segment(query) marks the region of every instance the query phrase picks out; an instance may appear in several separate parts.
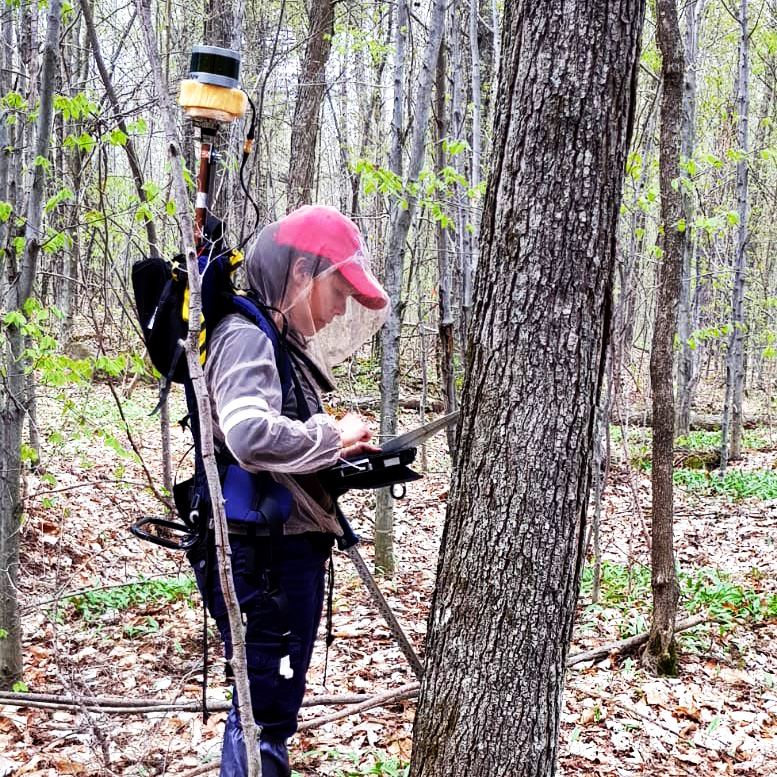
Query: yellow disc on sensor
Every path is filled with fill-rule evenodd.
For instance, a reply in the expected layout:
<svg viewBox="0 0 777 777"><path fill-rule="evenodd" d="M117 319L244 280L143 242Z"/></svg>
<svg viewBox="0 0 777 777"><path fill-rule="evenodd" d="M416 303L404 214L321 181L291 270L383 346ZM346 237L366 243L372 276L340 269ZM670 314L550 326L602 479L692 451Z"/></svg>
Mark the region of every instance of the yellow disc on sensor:
<svg viewBox="0 0 777 777"><path fill-rule="evenodd" d="M190 79L183 79L180 84L179 103L187 115L193 118L211 119L228 123L244 115L247 109L248 101L247 95L240 89L223 87L204 83Z"/></svg>

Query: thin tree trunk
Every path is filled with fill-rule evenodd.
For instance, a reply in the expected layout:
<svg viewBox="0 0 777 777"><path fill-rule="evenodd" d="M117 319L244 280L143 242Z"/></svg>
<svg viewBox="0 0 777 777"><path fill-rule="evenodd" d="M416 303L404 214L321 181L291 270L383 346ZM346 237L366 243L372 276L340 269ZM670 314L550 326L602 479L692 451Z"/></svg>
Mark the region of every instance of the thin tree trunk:
<svg viewBox="0 0 777 777"><path fill-rule="evenodd" d="M437 582L429 622L426 661L414 731L410 777L546 777L555 773L565 666L582 566L595 430L595 408L602 384L609 327L617 219L636 90L638 42L644 6L641 2L554 2L542 5L519 0L505 4L503 48L492 171L486 198L459 433L458 456L441 545Z"/></svg>
<svg viewBox="0 0 777 777"><path fill-rule="evenodd" d="M683 214L682 194L672 184L680 175L680 155L684 74L684 56L675 0L657 0L657 35L662 57L662 81L660 159L661 214L663 227L663 255L658 272L658 288L650 364L653 422L652 463L652 529L651 556L653 607L650 637L643 655L643 662L653 673L675 675L677 671L674 625L679 594L673 543L673 453L674 431L673 349L681 287L684 246L686 231L680 227Z"/></svg>
<svg viewBox="0 0 777 777"><path fill-rule="evenodd" d="M399 391L398 368L398 350L402 313L401 301L402 253L388 251L385 256L384 275L384 286L390 298L389 316L380 333L381 357L381 421L380 430L381 440L396 435L396 411ZM391 172L402 177L402 151L404 131L405 71L405 51L409 20L408 0L399 0L397 7L397 16L395 46L396 50L393 78L394 92L388 165ZM394 573L393 530L393 502L388 489L379 489L376 493L375 524L375 546L374 563L376 572L389 575ZM400 206L394 202L391 209L393 223Z"/></svg>
<svg viewBox="0 0 777 777"><path fill-rule="evenodd" d="M471 63L472 115L472 125L471 146L472 152L470 186L473 190L479 186L481 178L481 123L482 101L480 71L481 63L478 42L478 30L479 0L469 0L469 39ZM479 213L470 218L471 235L469 239L470 250L465 254L464 261L463 294L463 309L462 314L464 331L466 332L470 323L470 314L473 302L472 295L472 284L476 267L476 252L479 245L480 217Z"/></svg>
<svg viewBox="0 0 777 777"><path fill-rule="evenodd" d="M321 110L326 84L326 65L329 58L334 30L334 0L313 0L310 6L310 17L309 36L300 77L291 135L290 164L288 183L288 203L290 209L312 202L316 155Z"/></svg>
<svg viewBox="0 0 777 777"><path fill-rule="evenodd" d="M740 18L739 67L737 76L736 105L738 118L737 127L737 141L741 154L736 166L736 187L738 223L736 233L735 261L732 303L731 331L726 366L726 399L723 413L720 473L724 473L728 461L741 459L743 427L743 411L742 406L745 372L745 351L744 346L746 326L744 306L745 296L746 255L748 236L748 163L749 64L748 11L747 0L740 0ZM730 448L726 445L729 431L731 439Z"/></svg>
<svg viewBox="0 0 777 777"><path fill-rule="evenodd" d="M615 405L623 408L627 407L628 399L622 380L631 359L638 291L638 281L646 234L646 213L639 203L647 188L653 154L655 117L660 91L660 80L656 78L655 91L651 97L641 134L642 159L639 173L631 200L631 213L628 230L629 239L618 259L617 269L619 293L614 307L611 348L612 398Z"/></svg>
<svg viewBox="0 0 777 777"><path fill-rule="evenodd" d="M443 33L445 0L434 0L430 19L427 44L421 64L421 69L414 101L414 119L408 167L407 184L407 208L394 207L387 244L385 277L386 281L386 290L390 297L390 309L387 321L382 331L381 390L381 439L396 434L396 411L399 389L399 342L402 316L401 285L406 240L418 205L418 198L411 193L418 181L424 160L424 152L436 63ZM390 537L385 519L389 511L385 491L381 490L378 494L380 501L376 503L376 566L378 566L378 504L381 509L380 518L381 540L384 544ZM384 562L391 562L390 567L384 566L384 570L393 570L393 550L390 557L382 552Z"/></svg>
<svg viewBox="0 0 777 777"><path fill-rule="evenodd" d="M445 411L449 413L457 410L454 364L455 342L455 324L452 301L452 250L450 232L438 223L436 231L438 278L438 367ZM446 113L446 78L447 46L441 45L438 57L435 92L435 166L438 171L442 170L447 162L443 142L447 136L449 124ZM446 429L449 452L455 467L455 427Z"/></svg>
<svg viewBox="0 0 777 777"><path fill-rule="evenodd" d="M675 428L676 436L688 435L691 409L695 388L699 378L699 351L690 342L691 334L696 327L698 310L694 302L692 275L695 246L688 237L684 242L681 294L678 317L678 337L680 345L677 373L677 408ZM702 13L705 0L691 0L685 7L685 85L683 95L683 106L681 136L681 157L685 160L693 159L696 122L697 71L699 56L699 18ZM682 187L685 230L690 236L690 227L694 220L695 208L692 196Z"/></svg>
<svg viewBox="0 0 777 777"><path fill-rule="evenodd" d="M150 0L136 0L147 52L152 70L166 135L173 179L173 197L176 204L176 214L181 232L182 251L186 257L189 286L189 332L186 350L188 368L197 404L201 451L210 497L210 507L213 517L219 579L227 608L233 651L231 662L240 705L239 713L247 754L248 777L262 777L259 749L259 731L254 720L247 674L246 656L243 624L233 579L224 503L214 452L211 407L199 354L198 342L201 316L201 301L198 264L194 243L194 226L183 172L182 157L178 142L175 118L164 79L150 15Z"/></svg>
<svg viewBox="0 0 777 777"><path fill-rule="evenodd" d="M19 563L19 536L22 508L20 493L22 429L28 399L25 375L24 339L20 321L6 322L4 364L5 380L0 383L0 481L4 484L0 492L0 626L3 632L0 639L0 689L7 690L22 679L22 657L21 626L18 609L17 586ZM33 293L41 242L46 166L43 162L34 165L24 230L25 245L18 273L10 282L3 310L20 312ZM62 0L49 0L47 28L43 50L38 112L33 153L36 160L48 160L49 154L62 6Z"/></svg>
<svg viewBox="0 0 777 777"><path fill-rule="evenodd" d="M127 137L124 147L132 175L137 195L141 204L147 203L147 196L144 187L145 180L134 144L123 117L123 112L114 89L111 77L104 62L94 24L90 0L80 0L82 10L94 59L116 122L116 125ZM150 255L159 255L159 249L154 222L151 218L145 218L144 223L149 247Z"/></svg>

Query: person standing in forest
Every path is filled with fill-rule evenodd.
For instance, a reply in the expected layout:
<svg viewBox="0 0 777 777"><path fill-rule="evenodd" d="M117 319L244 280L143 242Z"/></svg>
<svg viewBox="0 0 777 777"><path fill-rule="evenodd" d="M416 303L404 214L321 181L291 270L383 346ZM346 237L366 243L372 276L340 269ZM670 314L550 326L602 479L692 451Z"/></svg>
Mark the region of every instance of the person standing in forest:
<svg viewBox="0 0 777 777"><path fill-rule="evenodd" d="M269 336L240 314L229 314L218 323L210 339L205 370L214 424L214 439L222 476L235 586L246 626L247 667L254 718L261 729L260 751L263 777L288 777L290 771L286 741L295 731L305 688L305 679L322 610L326 564L336 535L341 534L332 497L321 487L315 472L371 449L369 429L359 416L350 412L337 421L323 411L319 393L332 390L331 368L370 338L384 320L389 298L369 269L369 255L357 225L334 208L316 205L302 207L261 230L246 254L248 296L271 315L290 369L285 370ZM202 595L221 632L228 661L231 656L231 639L226 607L215 568L216 554L213 538L189 554ZM235 698L226 723L220 775L224 777L241 777L247 773L246 751Z"/></svg>

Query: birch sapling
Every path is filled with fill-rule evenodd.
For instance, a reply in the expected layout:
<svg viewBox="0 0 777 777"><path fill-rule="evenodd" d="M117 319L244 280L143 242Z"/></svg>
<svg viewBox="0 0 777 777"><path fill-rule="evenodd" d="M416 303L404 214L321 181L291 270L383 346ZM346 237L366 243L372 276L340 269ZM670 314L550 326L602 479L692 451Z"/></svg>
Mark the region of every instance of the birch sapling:
<svg viewBox="0 0 777 777"><path fill-rule="evenodd" d="M228 612L233 650L231 662L240 703L240 719L247 750L248 777L261 777L261 764L259 752L259 731L254 720L248 681L244 637L241 614L233 581L223 497L214 452L210 402L199 356L198 342L201 312L201 300L198 265L194 243L194 226L182 168L183 160L178 144L173 109L163 75L150 16L149 0L136 0L168 142L173 180L172 192L186 260L189 283L189 330L186 348L187 362L198 409L202 455L212 506L219 578Z"/></svg>

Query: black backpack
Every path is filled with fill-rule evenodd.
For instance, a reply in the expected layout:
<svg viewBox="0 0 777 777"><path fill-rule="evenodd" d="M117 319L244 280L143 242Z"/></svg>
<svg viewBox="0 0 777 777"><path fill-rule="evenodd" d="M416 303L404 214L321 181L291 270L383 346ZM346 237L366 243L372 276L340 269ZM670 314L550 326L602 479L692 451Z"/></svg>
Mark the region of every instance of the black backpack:
<svg viewBox="0 0 777 777"><path fill-rule="evenodd" d="M188 378L188 370L184 353L185 342L188 335L188 275L183 255L177 255L171 263L160 257L145 258L135 263L132 269L132 282L138 317L151 363L167 382L183 383Z"/></svg>

